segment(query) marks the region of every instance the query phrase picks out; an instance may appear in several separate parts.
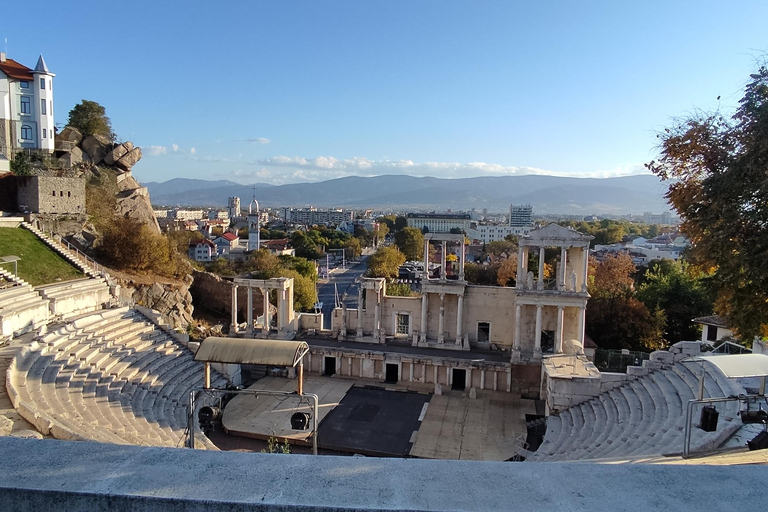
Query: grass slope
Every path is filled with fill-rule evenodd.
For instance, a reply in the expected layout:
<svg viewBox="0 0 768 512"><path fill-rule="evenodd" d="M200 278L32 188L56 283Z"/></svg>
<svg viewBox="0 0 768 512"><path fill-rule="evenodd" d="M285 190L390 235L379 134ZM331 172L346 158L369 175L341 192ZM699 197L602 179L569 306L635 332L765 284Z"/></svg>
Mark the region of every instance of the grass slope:
<svg viewBox="0 0 768 512"><path fill-rule="evenodd" d="M0 257L14 255L21 258L18 262L18 273L20 277L34 286L53 283L83 277L82 273L62 258L30 232L21 228L0 228ZM2 264L2 268L13 273L13 263Z"/></svg>

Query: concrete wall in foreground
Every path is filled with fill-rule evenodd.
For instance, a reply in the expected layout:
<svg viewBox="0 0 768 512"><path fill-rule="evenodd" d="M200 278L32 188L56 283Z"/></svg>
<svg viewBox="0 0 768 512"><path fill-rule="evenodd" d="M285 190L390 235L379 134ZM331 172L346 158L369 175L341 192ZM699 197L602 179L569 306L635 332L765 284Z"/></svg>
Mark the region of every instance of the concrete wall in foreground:
<svg viewBox="0 0 768 512"><path fill-rule="evenodd" d="M665 511L737 510L751 508L768 500L765 466L731 466L614 465L559 463L518 463L287 455L123 446L84 442L6 438L0 438L0 507L18 512L111 510L139 512L182 511L186 512L307 511L355 510L534 511L586 510L597 512L624 510Z"/></svg>

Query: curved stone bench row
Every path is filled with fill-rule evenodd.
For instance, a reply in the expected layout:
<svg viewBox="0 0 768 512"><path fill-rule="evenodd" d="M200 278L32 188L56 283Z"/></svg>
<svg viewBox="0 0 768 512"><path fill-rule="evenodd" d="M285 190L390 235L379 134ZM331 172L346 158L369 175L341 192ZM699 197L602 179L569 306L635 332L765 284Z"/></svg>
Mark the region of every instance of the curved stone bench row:
<svg viewBox="0 0 768 512"><path fill-rule="evenodd" d="M192 353L136 311L125 307L96 313L79 318L52 332L40 337L17 355L7 372L9 393L17 410L43 433L66 439L87 439L105 442L163 446L181 446L187 425L187 410L190 389L203 385L203 365L194 361ZM214 386L226 386L227 380L214 372ZM201 434L198 444L210 448L216 448Z"/></svg>
<svg viewBox="0 0 768 512"><path fill-rule="evenodd" d="M50 312L54 317L67 318L85 313L99 310L110 302L111 296L109 287L102 277L96 278L86 278L37 287L36 291L50 303Z"/></svg>
<svg viewBox="0 0 768 512"><path fill-rule="evenodd" d="M544 441L537 451L527 459L533 461L618 460L651 456L680 454L683 448L686 409L688 401L699 395L700 377L704 374L704 397L736 396L745 392L738 382L728 379L712 364L699 362L676 363L671 368L653 371L626 384L603 393L593 399L561 412L559 417L549 417ZM718 448L742 425L738 417L739 403L732 402L716 404L720 414L717 431L705 432L696 428L692 429L691 451L699 451Z"/></svg>
<svg viewBox="0 0 768 512"><path fill-rule="evenodd" d="M47 323L49 316L49 302L42 298L29 284L18 284L0 289L0 339L7 338L41 327Z"/></svg>

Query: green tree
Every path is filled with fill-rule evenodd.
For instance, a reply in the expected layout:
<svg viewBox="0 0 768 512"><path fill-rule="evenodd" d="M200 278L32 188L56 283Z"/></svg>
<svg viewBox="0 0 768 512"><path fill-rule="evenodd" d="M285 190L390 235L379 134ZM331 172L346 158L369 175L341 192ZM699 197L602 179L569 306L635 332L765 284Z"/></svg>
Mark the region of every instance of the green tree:
<svg viewBox="0 0 768 512"><path fill-rule="evenodd" d="M111 141L116 141L116 135L112 130L111 121L106 115L105 108L96 102L83 99L79 104L75 105L69 113L68 124L80 130L85 136L90 135L100 135L106 137Z"/></svg>
<svg viewBox="0 0 768 512"><path fill-rule="evenodd" d="M644 283L638 288L637 297L653 313L663 312L666 319L666 328L665 339L670 344L685 340L696 340L700 338L700 326L692 322L693 318L710 314L713 310L714 304L714 299L704 281L704 277L687 265L669 260L663 260L664 264L649 265L649 269L644 273Z"/></svg>
<svg viewBox="0 0 768 512"><path fill-rule="evenodd" d="M402 216L397 216L394 223L394 231L399 231L406 227L407 227L407 221L406 217Z"/></svg>
<svg viewBox="0 0 768 512"><path fill-rule="evenodd" d="M665 344L662 336L665 320L663 312L651 313L646 306L634 296L634 282L633 275L636 270L631 258L625 254L618 254L590 266L589 292L592 296L587 307L586 316L586 329L594 341L602 348L640 350L654 350L662 348Z"/></svg>
<svg viewBox="0 0 768 512"><path fill-rule="evenodd" d="M395 244L404 255L408 261L417 261L423 258L424 242L424 236L418 228L406 227L397 232L395 235Z"/></svg>
<svg viewBox="0 0 768 512"><path fill-rule="evenodd" d="M362 249L360 239L352 237L344 243L345 255L346 259L351 259L359 257L362 253Z"/></svg>
<svg viewBox="0 0 768 512"><path fill-rule="evenodd" d="M410 297L414 296L414 292L412 291L410 285L405 283L394 283L392 284L388 284L386 288L386 295L391 296Z"/></svg>
<svg viewBox="0 0 768 512"><path fill-rule="evenodd" d="M691 261L705 271L716 269L715 279L719 296L716 307L718 313L727 317L742 339L750 339L755 335L765 335L768 327L768 268L765 263L768 252L768 121L768 67L762 65L751 77L745 88L745 93L734 115L728 118L720 113L698 113L680 120L660 134L660 158L647 164L648 168L663 180L670 182L666 196L683 221L681 227L694 245L690 253Z"/></svg>
<svg viewBox="0 0 768 512"><path fill-rule="evenodd" d="M297 310L308 312L313 310L314 305L317 301L317 296L315 284L311 279L300 274L296 270L283 268L278 271L277 277L288 277L294 279L294 305Z"/></svg>
<svg viewBox="0 0 768 512"><path fill-rule="evenodd" d="M377 245L383 241L389 232L389 226L385 223L378 223L374 230L374 244Z"/></svg>
<svg viewBox="0 0 768 512"><path fill-rule="evenodd" d="M10 164L10 168L13 174L20 176L27 176L31 174L32 165L31 164L29 154L23 151L20 151L15 155Z"/></svg>
<svg viewBox="0 0 768 512"><path fill-rule="evenodd" d="M320 236L313 236L308 233L306 234L301 231L295 231L292 236L292 247L294 248L296 256L312 260L319 259L322 255L315 240Z"/></svg>
<svg viewBox="0 0 768 512"><path fill-rule="evenodd" d="M368 259L368 269L367 273L369 277L373 277L396 278L399 273L399 268L406 260L405 256L395 247L385 246L380 248L372 255Z"/></svg>

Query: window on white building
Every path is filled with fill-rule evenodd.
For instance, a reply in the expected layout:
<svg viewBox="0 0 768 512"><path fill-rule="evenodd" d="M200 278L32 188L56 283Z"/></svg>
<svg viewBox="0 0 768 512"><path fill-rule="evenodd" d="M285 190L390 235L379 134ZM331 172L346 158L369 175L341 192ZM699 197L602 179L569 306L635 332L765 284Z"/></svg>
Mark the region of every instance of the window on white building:
<svg viewBox="0 0 768 512"><path fill-rule="evenodd" d="M20 88L24 89L28 89L29 87L29 82L27 81L21 81L20 84Z"/></svg>
<svg viewBox="0 0 768 512"><path fill-rule="evenodd" d="M46 107L46 102L43 98L41 101L41 113L42 115L46 115L47 112Z"/></svg>
<svg viewBox="0 0 768 512"><path fill-rule="evenodd" d="M31 102L30 97L25 96L21 96L21 113L24 114L30 114L31 112Z"/></svg>
<svg viewBox="0 0 768 512"><path fill-rule="evenodd" d="M45 78L40 77L40 88L44 90L45 88Z"/></svg>
<svg viewBox="0 0 768 512"><path fill-rule="evenodd" d="M30 126L24 125L21 128L21 139L24 140L32 140L33 136L32 133L32 129Z"/></svg>
<svg viewBox="0 0 768 512"><path fill-rule="evenodd" d="M43 139L47 138L46 135L47 137L47 132L45 128L43 128L42 133L42 137Z"/></svg>

